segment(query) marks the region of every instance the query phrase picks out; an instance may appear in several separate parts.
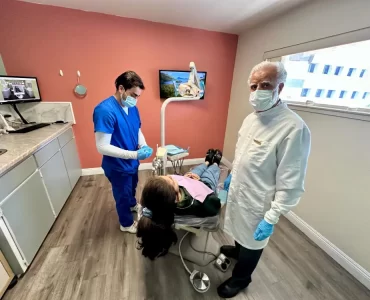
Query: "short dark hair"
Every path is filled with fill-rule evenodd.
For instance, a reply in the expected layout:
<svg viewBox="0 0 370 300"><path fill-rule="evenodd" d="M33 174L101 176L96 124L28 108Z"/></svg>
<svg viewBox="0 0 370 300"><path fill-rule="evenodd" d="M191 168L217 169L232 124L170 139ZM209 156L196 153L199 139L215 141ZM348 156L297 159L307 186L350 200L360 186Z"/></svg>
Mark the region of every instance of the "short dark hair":
<svg viewBox="0 0 370 300"><path fill-rule="evenodd" d="M133 71L127 71L125 72L119 76L117 78L115 81L116 90L118 90L118 89L121 84L124 88L126 90L130 89L134 87L138 87L143 90L145 90L145 88L142 80L138 74Z"/></svg>

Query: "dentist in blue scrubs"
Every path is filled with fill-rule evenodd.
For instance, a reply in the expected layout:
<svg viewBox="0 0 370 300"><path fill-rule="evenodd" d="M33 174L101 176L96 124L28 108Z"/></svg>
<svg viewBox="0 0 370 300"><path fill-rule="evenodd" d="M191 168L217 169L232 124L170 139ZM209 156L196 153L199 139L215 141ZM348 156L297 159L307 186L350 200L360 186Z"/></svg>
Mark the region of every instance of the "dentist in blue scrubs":
<svg viewBox="0 0 370 300"><path fill-rule="evenodd" d="M119 76L115 82L116 91L114 95L104 100L95 107L93 115L94 126L96 145L98 152L103 155L102 166L106 176L111 183L113 194L116 204L116 208L120 224L120 230L124 232L136 233L137 229L137 225L133 218L132 213L134 211L138 212L140 207L135 198L137 183L138 185L138 173L139 161L148 158L152 155L153 149L147 146L144 136L141 130L141 122L139 112L137 106L137 100L140 96L145 88L142 80L134 71L127 71Z"/></svg>

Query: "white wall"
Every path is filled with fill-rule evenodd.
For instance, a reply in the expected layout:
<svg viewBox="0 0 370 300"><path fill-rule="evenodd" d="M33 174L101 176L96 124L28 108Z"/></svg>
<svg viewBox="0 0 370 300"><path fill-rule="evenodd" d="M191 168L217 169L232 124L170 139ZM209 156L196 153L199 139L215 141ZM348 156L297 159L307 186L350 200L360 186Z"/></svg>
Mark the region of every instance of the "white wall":
<svg viewBox="0 0 370 300"><path fill-rule="evenodd" d="M296 214L364 268L370 272L370 240L369 236L370 222L369 214L370 210L370 122L356 120L308 112L297 111L306 122L312 131L312 153L310 158L306 186L306 192L299 206L294 210ZM290 46L363 28L370 26L370 0L318 0L307 3L268 23L249 30L242 34L239 39L224 147L224 154L229 160L233 159L238 130L245 116L253 111L248 102L249 94L247 81L251 68L262 60L264 52Z"/></svg>

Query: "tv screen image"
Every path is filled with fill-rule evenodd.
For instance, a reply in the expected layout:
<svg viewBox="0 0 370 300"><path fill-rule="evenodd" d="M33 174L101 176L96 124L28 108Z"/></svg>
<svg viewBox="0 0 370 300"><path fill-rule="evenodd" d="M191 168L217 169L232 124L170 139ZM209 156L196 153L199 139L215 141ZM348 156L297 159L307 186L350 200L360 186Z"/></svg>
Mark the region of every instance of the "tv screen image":
<svg viewBox="0 0 370 300"><path fill-rule="evenodd" d="M37 81L36 77L20 77L0 76L0 104L13 103L28 102L32 102L41 101L41 99Z"/></svg>
<svg viewBox="0 0 370 300"><path fill-rule="evenodd" d="M164 70L159 70L160 88L160 98L181 97L178 91L178 88L180 84L188 82L190 71L186 71ZM201 72L197 71L200 82L201 87L200 99L204 99L205 93L207 72Z"/></svg>

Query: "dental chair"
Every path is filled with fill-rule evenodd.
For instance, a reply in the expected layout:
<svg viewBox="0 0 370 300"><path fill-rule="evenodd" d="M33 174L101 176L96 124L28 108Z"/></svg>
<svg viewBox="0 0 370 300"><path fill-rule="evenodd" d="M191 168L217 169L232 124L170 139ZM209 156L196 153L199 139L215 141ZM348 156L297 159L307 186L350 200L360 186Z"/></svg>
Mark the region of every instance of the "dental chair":
<svg viewBox="0 0 370 300"><path fill-rule="evenodd" d="M169 252L180 257L185 268L190 275L190 280L195 290L202 293L206 292L210 286L210 282L208 276L204 273L195 270L191 272L186 265L184 259L197 265L204 266L209 264L216 260L219 253L220 246L213 237L212 232L218 231L220 224L220 216L222 208L226 203L227 193L223 188L223 183L227 176L229 171L225 166L221 165L221 171L218 188L218 196L221 201L221 208L218 215L211 217L201 218L193 216L175 216L175 222L174 226L179 242L170 248ZM184 158L189 155L189 149L174 156L169 156L165 142L165 110L168 104L172 102L187 101L195 101L200 99L200 94L201 90L199 78L196 69L195 65L192 61L190 64L190 74L188 83L179 85L179 92L182 97L174 97L166 99L163 103L161 109L161 146L157 148L156 155L153 161L152 168L152 173L154 176L161 175L166 175L167 162L170 161L177 175L179 171L175 166L180 166L180 171L182 164Z"/></svg>

